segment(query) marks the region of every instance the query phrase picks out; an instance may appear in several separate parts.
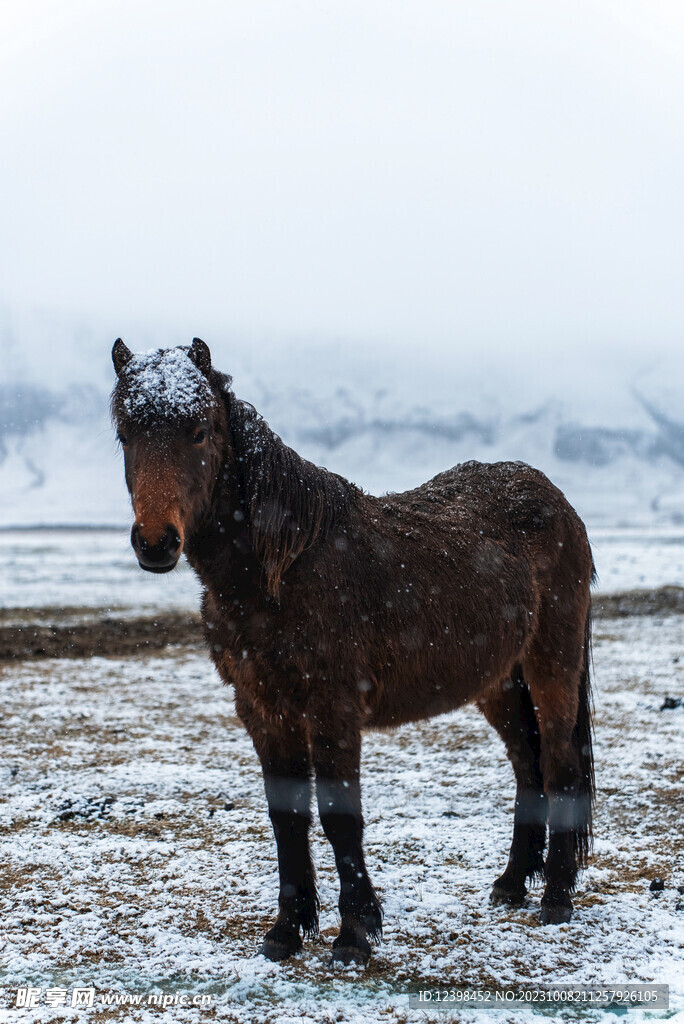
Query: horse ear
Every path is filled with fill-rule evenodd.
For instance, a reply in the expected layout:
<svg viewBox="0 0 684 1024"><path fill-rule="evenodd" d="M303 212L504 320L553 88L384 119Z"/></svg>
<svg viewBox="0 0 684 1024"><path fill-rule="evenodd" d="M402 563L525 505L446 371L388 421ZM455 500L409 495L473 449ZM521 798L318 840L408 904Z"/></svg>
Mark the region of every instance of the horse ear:
<svg viewBox="0 0 684 1024"><path fill-rule="evenodd" d="M124 368L130 361L133 357L133 354L119 337L114 344L112 351L112 358L116 374L119 376Z"/></svg>
<svg viewBox="0 0 684 1024"><path fill-rule="evenodd" d="M211 371L211 355L209 347L200 338L194 338L191 346L187 354L190 359L205 377L209 378Z"/></svg>

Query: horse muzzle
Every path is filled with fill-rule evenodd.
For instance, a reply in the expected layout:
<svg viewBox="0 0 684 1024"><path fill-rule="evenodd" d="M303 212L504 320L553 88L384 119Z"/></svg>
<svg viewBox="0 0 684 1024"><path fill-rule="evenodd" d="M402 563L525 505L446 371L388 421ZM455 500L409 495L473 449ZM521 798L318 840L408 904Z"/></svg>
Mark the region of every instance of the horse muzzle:
<svg viewBox="0 0 684 1024"><path fill-rule="evenodd" d="M179 560L182 548L182 540L176 528L172 525L167 526L161 538L154 544L147 541L142 535L140 528L137 523L131 530L131 542L141 568L147 571L155 573L164 573L169 572L175 568Z"/></svg>

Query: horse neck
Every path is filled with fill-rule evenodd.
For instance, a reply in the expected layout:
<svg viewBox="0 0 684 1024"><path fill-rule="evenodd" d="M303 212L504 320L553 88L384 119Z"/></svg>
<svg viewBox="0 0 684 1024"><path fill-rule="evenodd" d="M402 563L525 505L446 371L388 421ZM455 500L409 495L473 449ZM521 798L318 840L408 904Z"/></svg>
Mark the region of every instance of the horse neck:
<svg viewBox="0 0 684 1024"><path fill-rule="evenodd" d="M227 572L234 573L236 557L243 557L239 542L240 535L245 529L240 509L240 502L231 452L226 449L215 481L210 504L198 526L186 541L185 552L191 566L198 575L204 586L213 587L217 573L223 577Z"/></svg>
<svg viewBox="0 0 684 1024"><path fill-rule="evenodd" d="M244 511L254 529L258 529L257 517L265 518L282 516L306 534L313 530L318 535L332 525L358 492L357 488L342 478L306 460L281 440L251 405L234 399L229 405L229 415L237 480Z"/></svg>
<svg viewBox="0 0 684 1024"><path fill-rule="evenodd" d="M193 538L188 550L188 559L205 586L223 591L263 586L263 572L278 572L277 560L282 555L281 572L285 570L303 549L325 536L344 511L357 489L339 477L310 463L282 442L252 406L237 399L230 393L225 396L228 430L222 462L216 481L209 512L202 527Z"/></svg>

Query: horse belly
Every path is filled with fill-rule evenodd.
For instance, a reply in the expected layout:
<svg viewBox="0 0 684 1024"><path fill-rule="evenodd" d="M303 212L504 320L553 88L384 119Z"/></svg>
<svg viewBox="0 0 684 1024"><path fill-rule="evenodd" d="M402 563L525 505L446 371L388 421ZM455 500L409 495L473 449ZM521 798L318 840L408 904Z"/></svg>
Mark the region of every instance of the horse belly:
<svg viewBox="0 0 684 1024"><path fill-rule="evenodd" d="M489 687L498 683L508 674L516 655L512 652L495 667L489 661L490 669L477 664L469 666L454 664L444 664L437 666L403 666L401 672L389 674L379 678L376 693L370 692L365 703L365 724L368 729L390 728L415 721L424 720L455 710L478 699Z"/></svg>
<svg viewBox="0 0 684 1024"><path fill-rule="evenodd" d="M469 628L457 628L456 622L438 633L433 630L434 640L425 642L416 648L394 649L393 654L371 678L372 686L366 681L365 702L368 728L383 728L428 718L448 712L480 698L509 675L515 663L520 659L530 627L529 602L517 600L514 605L507 596L502 611L492 615L492 605L487 606L487 613L470 617Z"/></svg>
<svg viewBox="0 0 684 1024"><path fill-rule="evenodd" d="M392 728L412 722L428 719L454 710L478 696L476 692L469 696L463 689L447 685L439 689L435 688L428 691L421 685L409 685L405 692L401 694L395 691L390 698L384 697L375 709L370 709L363 726L369 730Z"/></svg>

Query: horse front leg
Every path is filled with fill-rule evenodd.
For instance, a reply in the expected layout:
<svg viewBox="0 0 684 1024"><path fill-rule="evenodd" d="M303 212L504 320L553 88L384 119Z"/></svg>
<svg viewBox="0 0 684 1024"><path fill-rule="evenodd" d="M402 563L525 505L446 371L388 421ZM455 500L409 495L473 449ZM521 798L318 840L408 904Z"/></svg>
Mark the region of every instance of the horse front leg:
<svg viewBox="0 0 684 1024"><path fill-rule="evenodd" d="M317 803L322 827L333 848L340 884L339 908L341 917L341 931L333 943L332 961L367 963L371 954L370 940L380 940L382 933L382 909L366 869L363 851L363 832L364 824L361 806L360 769L361 738L359 729L347 727L336 721L334 738L329 732L313 736L313 757L316 774Z"/></svg>
<svg viewBox="0 0 684 1024"><path fill-rule="evenodd" d="M309 844L309 830L311 822L312 768L308 744L305 736L289 732L275 736L256 729L253 741L261 762L270 817L276 841L280 882L278 915L273 926L266 934L260 952L273 961L283 960L302 948L301 931L306 938L318 935L319 902Z"/></svg>

